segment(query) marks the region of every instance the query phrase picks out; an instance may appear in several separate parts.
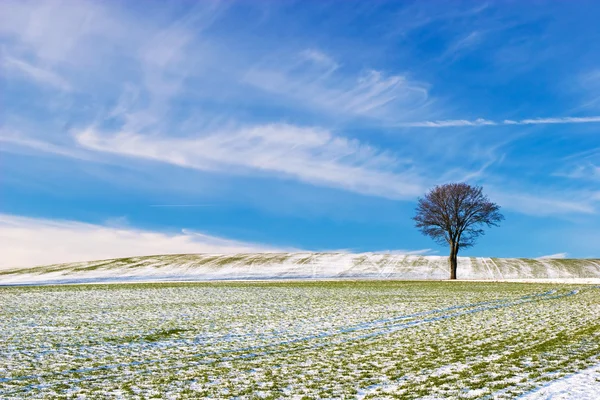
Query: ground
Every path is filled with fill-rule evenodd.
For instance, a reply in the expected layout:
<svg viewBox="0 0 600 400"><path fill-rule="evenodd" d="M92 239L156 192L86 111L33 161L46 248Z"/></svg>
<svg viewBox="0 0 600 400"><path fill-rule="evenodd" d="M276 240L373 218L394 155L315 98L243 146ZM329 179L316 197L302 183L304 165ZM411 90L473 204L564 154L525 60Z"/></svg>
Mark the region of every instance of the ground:
<svg viewBox="0 0 600 400"><path fill-rule="evenodd" d="M600 287L591 285L459 282L343 281L289 282L169 283L15 287L0 287L0 398L229 398L400 398L404 399L513 398L523 394L538 399L552 382L600 363ZM598 390L598 379L589 378L586 385Z"/></svg>

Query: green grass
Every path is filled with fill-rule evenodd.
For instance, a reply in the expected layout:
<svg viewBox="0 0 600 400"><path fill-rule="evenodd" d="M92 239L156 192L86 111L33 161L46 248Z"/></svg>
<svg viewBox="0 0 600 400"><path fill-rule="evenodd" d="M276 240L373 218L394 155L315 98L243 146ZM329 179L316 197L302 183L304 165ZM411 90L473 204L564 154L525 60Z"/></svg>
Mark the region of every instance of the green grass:
<svg viewBox="0 0 600 400"><path fill-rule="evenodd" d="M253 398L335 398L354 397L360 392L368 398L388 397L410 399L426 396L457 399L472 393L510 399L544 382L589 366L600 353L600 289L590 286L501 283L370 281L346 281L314 282L251 282L176 283L11 287L0 288L0 369L9 380L0 382L0 398L63 398L80 394L93 398L111 397L117 390L127 397L222 398L226 397ZM36 386L42 379L46 386Z"/></svg>

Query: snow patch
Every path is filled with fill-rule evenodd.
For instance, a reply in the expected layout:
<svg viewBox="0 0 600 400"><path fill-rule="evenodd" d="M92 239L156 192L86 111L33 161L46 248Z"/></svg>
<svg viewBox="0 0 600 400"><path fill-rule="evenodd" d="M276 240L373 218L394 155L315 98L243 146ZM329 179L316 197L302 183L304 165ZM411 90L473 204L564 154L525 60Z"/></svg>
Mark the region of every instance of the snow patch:
<svg viewBox="0 0 600 400"><path fill-rule="evenodd" d="M522 400L596 400L600 398L600 363L589 368L574 374L552 382L518 398Z"/></svg>

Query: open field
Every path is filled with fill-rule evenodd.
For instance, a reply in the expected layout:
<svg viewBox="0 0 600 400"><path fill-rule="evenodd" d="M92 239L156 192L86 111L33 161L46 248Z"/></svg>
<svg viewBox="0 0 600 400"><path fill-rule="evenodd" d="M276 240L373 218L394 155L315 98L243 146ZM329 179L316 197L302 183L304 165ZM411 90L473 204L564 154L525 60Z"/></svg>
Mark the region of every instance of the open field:
<svg viewBox="0 0 600 400"><path fill-rule="evenodd" d="M0 284L75 283L141 281L251 280L330 279L395 279L399 280L448 279L448 257L438 256L398 255L367 253L246 253L242 254L192 254L148 256L42 266L31 268L20 268L0 270ZM458 278L470 280L542 280L578 283L600 283L600 260L588 259L525 259L507 258L459 257Z"/></svg>
<svg viewBox="0 0 600 400"><path fill-rule="evenodd" d="M527 398L546 398L535 389L600 362L600 287L591 285L560 285L511 283L360 281L288 282L173 283L12 287L0 287L0 398L120 398L260 398L512 398L531 391ZM569 379L580 383L582 393L597 393L600 376L595 369Z"/></svg>

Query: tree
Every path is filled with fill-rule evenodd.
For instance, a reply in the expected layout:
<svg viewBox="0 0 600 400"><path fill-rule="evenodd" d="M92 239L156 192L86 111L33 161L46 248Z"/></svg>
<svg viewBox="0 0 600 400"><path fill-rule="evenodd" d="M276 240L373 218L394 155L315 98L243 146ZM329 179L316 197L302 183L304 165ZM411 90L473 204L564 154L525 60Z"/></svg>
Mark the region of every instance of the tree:
<svg viewBox="0 0 600 400"><path fill-rule="evenodd" d="M450 248L449 262L450 266L450 279L457 279L457 257L459 249L473 246L479 236L484 234L483 227L497 226L505 218L499 211L501 207L490 201L487 196L482 193L482 187L469 185L465 183L451 183L434 187L423 198L419 198L415 218L416 226L423 234L432 238L439 244L448 244Z"/></svg>

